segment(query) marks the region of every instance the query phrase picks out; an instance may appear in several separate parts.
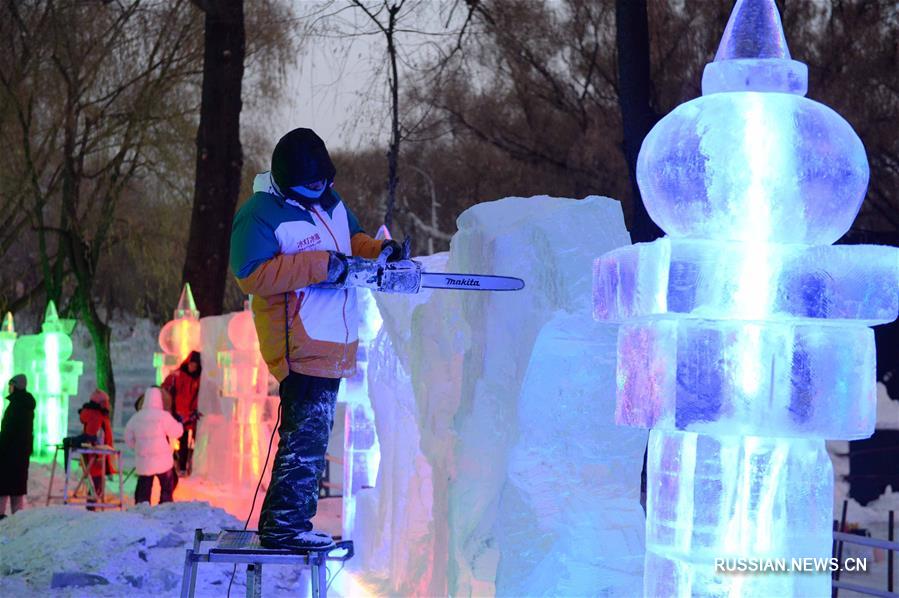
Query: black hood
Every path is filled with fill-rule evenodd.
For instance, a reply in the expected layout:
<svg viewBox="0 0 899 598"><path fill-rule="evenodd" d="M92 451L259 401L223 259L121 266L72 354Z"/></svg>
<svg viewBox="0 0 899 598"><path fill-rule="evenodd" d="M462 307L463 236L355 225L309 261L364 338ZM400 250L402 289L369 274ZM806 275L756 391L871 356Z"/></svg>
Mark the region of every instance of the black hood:
<svg viewBox="0 0 899 598"><path fill-rule="evenodd" d="M12 403L18 403L28 408L33 409L36 407L36 401L33 396L26 389L14 389L11 394L7 395L6 399Z"/></svg>
<svg viewBox="0 0 899 598"><path fill-rule="evenodd" d="M197 351L191 351L187 358L183 361L179 369L183 372L194 378L200 378L202 371L202 365L201 354ZM189 364L192 362L196 363L197 367L196 371L192 374L189 370Z"/></svg>
<svg viewBox="0 0 899 598"><path fill-rule="evenodd" d="M311 129L299 128L291 131L282 137L277 144L272 155L271 173L273 181L284 196L302 204L308 203L309 199L292 191L291 187L301 186L324 179L329 186L334 180L336 171L323 140Z"/></svg>

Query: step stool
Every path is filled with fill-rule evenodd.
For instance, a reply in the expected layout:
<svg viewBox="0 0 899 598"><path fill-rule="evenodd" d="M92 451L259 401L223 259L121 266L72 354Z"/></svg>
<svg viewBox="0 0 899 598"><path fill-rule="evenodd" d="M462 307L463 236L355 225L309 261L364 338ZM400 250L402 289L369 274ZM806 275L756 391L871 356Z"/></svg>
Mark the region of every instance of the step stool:
<svg viewBox="0 0 899 598"><path fill-rule="evenodd" d="M340 541L326 548L301 551L270 549L261 547L257 530L233 530L229 529L213 533L206 533L201 529L196 529L193 548L186 551L180 598L194 598L198 565L205 562L247 564L247 598L262 598L262 565L288 565L296 567L308 567L310 571L312 598L326 598L328 589L327 578L327 562L345 562L354 556L353 541ZM216 542L205 554L200 552L201 542ZM333 556L329 553L340 550L346 551L341 555Z"/></svg>

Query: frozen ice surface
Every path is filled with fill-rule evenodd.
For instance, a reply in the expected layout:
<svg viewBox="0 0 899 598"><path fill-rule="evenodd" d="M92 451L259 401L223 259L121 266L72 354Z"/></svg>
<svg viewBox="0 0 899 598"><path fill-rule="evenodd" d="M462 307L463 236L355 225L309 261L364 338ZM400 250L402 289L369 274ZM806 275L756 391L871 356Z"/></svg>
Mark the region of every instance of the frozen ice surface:
<svg viewBox="0 0 899 598"><path fill-rule="evenodd" d="M607 334L606 355L582 354L583 368L569 362L566 371L579 373L576 378L559 377L525 382L530 367L546 372L555 358L546 351L564 348L570 354L582 339L541 331L558 311L579 315L589 328L592 257L629 242L619 203L599 196L579 201L535 196L478 204L461 215L446 264L425 266L425 270L513 275L526 280L525 290L512 293L469 293L462 291L423 291L417 295L377 295L384 325L369 360L369 386L382 455L376 488L358 492L356 516L357 566L388 595L493 595L525 570L532 576L528 594L553 594L558 583L583 583L581 594L590 594L597 581L588 574L598 570L620 573L615 584L630 573L606 561L610 553L602 547L603 525L621 548L642 529L636 495L642 451L639 442L615 445L613 455L585 455L587 447L614 449L601 438L610 428L594 430L595 438L559 440L558 435L541 433L545 418L535 404L541 393L550 411L566 387L584 394L567 404L587 406L587 378L600 385L588 404L604 406L611 420L613 344ZM603 494L589 498L577 485L590 476L630 487L625 498ZM545 539L558 538L558 545L548 542L524 552L522 530L548 530ZM504 518L514 504L525 505L514 530ZM552 429L577 422L559 406ZM533 489L522 488L522 482L541 472L547 476ZM599 539L568 528L584 522ZM568 558L566 580L558 579L560 560ZM564 513L558 505L560 496L573 496ZM616 439L630 432L640 439L641 430L615 430ZM537 572L530 569L541 550L545 556ZM541 468L540 463L560 463L560 469ZM606 363L606 370L588 371L596 363ZM627 554L639 554L639 544L633 544Z"/></svg>
<svg viewBox="0 0 899 598"><path fill-rule="evenodd" d="M784 320L807 319L852 320L865 325L874 325L895 320L899 309L899 252L893 247L868 245L820 246L786 245L763 245L751 243L726 243L663 238L651 243L642 243L609 252L594 261L594 315L597 319L621 322L629 319L668 315L688 317L745 320Z"/></svg>
<svg viewBox="0 0 899 598"><path fill-rule="evenodd" d="M677 106L650 131L643 143L638 160L638 182L650 216L669 236L720 240L759 241L775 243L831 244L846 232L857 214L869 181L864 146L849 124L829 107L797 95L778 93L736 92L707 95Z"/></svg>
<svg viewBox="0 0 899 598"><path fill-rule="evenodd" d="M731 575L714 572L715 558L786 558L829 558L831 549L833 480L830 460L822 440L727 436L712 437L701 434L652 430L648 450L647 554L643 593L647 596L732 596L736 590L741 596L825 596L830 594L830 573Z"/></svg>
<svg viewBox="0 0 899 598"><path fill-rule="evenodd" d="M616 327L593 322L583 316L560 312L540 330L519 398L518 424L519 434L509 457L508 480L501 494L496 532L503 548L497 572L496 594L500 596L528 596L629 595L642 579L644 551L644 514L640 505L638 483L646 440L646 432L614 425L614 404Z"/></svg>
<svg viewBox="0 0 899 598"><path fill-rule="evenodd" d="M873 330L860 326L834 326L673 319L628 323L619 328L618 355L618 405L616 417L620 424L727 435L795 436L840 439L866 438L873 433L876 418L875 353Z"/></svg>

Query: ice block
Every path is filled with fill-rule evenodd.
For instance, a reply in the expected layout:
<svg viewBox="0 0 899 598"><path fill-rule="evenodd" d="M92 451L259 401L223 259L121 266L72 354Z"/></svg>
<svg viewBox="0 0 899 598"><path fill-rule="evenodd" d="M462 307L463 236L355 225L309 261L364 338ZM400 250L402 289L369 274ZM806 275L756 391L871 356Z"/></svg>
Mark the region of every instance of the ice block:
<svg viewBox="0 0 899 598"><path fill-rule="evenodd" d="M596 319L621 322L629 319L662 316L778 321L797 320L852 320L865 325L875 325L895 320L899 311L899 294L896 289L899 278L899 257L893 247L866 245L841 246L767 245L686 240L664 238L653 242L624 247L597 258L594 263L594 315Z"/></svg>
<svg viewBox="0 0 899 598"><path fill-rule="evenodd" d="M619 328L617 379L618 387L617 423L625 425L730 435L736 434L847 439L866 438L873 433L876 417L875 348L873 330L864 327L750 323L697 320L666 320L628 323Z"/></svg>

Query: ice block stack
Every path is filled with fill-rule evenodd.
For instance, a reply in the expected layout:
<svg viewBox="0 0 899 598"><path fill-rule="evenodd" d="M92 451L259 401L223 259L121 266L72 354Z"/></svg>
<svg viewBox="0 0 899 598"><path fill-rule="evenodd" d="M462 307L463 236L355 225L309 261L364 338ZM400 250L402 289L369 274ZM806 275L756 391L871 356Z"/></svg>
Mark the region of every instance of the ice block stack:
<svg viewBox="0 0 899 598"><path fill-rule="evenodd" d="M899 257L895 248L875 246L831 246L853 222L866 192L869 171L863 145L848 123L828 107L805 98L808 68L790 57L774 0L737 0L714 61L705 67L701 97L674 108L646 137L638 161L638 180L648 213L668 235L659 241L618 249L597 259L594 266L594 317L619 323L616 419L621 424L652 428L648 452L647 552L643 592L648 596L748 596L829 595L830 573L724 574L715 570L715 559L829 558L832 532L832 470L823 439L857 439L872 435L876 419L874 338L869 326L894 320L899 309Z"/></svg>

